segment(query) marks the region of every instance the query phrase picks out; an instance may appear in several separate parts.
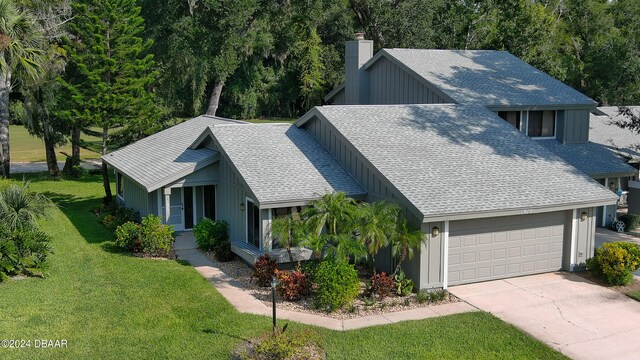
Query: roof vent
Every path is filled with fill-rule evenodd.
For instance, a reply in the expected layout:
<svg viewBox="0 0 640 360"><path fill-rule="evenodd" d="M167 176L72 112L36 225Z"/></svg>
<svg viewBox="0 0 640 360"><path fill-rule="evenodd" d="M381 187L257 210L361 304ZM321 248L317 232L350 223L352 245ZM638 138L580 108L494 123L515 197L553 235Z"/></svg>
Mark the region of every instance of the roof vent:
<svg viewBox="0 0 640 360"><path fill-rule="evenodd" d="M356 32L355 35L355 40L364 40L364 33L362 32Z"/></svg>

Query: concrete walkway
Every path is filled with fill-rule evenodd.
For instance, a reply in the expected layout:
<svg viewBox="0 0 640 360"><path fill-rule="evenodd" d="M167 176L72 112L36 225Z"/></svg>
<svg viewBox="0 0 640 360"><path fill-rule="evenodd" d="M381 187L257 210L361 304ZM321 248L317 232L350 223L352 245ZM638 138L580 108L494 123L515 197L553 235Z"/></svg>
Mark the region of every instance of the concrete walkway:
<svg viewBox="0 0 640 360"><path fill-rule="evenodd" d="M11 162L11 174L25 173L44 172L48 171L47 162ZM80 167L87 169L94 169L98 168L102 165L99 160L86 160L81 162ZM65 163L59 161L58 164L60 170L62 171Z"/></svg>
<svg viewBox="0 0 640 360"><path fill-rule="evenodd" d="M177 237L174 249L178 258L188 262L205 278L240 312L268 316L272 316L272 309L245 291L241 283L228 276L217 267L213 262L197 249L191 232L184 232ZM464 302L431 306L379 315L374 315L345 320L335 319L330 317L281 309L277 309L277 318L289 320L334 330L349 330L378 325L385 325L410 320L417 320L466 312L477 311L474 307Z"/></svg>
<svg viewBox="0 0 640 360"><path fill-rule="evenodd" d="M450 292L482 310L490 312L501 319L514 325L557 350L574 359L639 359L640 352L640 303L612 290L593 283L575 274L561 272L529 276L451 287Z"/></svg>

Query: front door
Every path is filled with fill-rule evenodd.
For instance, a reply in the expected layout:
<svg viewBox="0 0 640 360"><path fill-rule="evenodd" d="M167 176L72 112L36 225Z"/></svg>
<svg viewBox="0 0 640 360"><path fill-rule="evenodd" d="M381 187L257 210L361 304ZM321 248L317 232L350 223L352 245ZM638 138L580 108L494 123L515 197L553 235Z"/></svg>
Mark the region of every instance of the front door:
<svg viewBox="0 0 640 360"><path fill-rule="evenodd" d="M183 190L184 217L184 229L192 229L194 225L194 200L193 187L184 187Z"/></svg>

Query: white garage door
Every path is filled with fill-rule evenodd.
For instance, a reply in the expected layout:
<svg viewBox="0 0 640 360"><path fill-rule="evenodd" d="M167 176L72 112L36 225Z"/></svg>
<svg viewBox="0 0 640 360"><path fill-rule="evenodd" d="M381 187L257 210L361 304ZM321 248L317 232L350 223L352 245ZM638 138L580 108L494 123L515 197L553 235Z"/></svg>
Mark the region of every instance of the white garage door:
<svg viewBox="0 0 640 360"><path fill-rule="evenodd" d="M458 221L450 222L448 265L448 285L462 284L560 270L562 266L563 240L565 216L564 212L549 213Z"/></svg>

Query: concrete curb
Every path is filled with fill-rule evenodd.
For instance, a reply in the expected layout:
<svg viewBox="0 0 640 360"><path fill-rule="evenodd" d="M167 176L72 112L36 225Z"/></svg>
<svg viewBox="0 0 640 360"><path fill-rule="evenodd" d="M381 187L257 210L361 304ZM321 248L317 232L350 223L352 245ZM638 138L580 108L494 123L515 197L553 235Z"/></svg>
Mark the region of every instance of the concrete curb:
<svg viewBox="0 0 640 360"><path fill-rule="evenodd" d="M431 306L389 313L342 320L320 315L281 309L276 310L278 318L339 331L358 329L380 325L386 325L405 321L420 320L435 317L468 312L478 311L478 309L465 302L453 303ZM195 269L199 273L220 292L220 294L240 312L258 315L271 316L272 309L245 291L241 283L228 276L223 272L208 258L195 247L195 242L190 249L187 243L192 235L183 234L176 242L176 253L179 259L189 262Z"/></svg>

